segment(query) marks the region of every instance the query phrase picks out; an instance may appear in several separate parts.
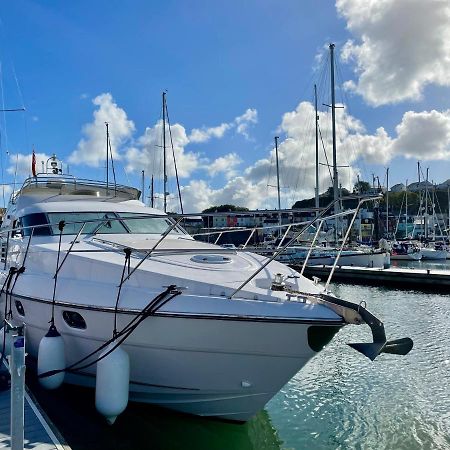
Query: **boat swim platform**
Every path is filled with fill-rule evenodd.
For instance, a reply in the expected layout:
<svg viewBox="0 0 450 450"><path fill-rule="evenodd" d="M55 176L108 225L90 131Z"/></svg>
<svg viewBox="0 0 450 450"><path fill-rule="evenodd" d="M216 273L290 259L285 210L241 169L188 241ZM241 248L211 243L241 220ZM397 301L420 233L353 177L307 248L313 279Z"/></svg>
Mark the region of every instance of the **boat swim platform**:
<svg viewBox="0 0 450 450"><path fill-rule="evenodd" d="M380 268L375 268L348 266L337 266L333 275L333 280L346 283L377 286L384 287L394 287L404 289L428 291L446 293L450 292L450 270L441 270L391 267L386 269ZM303 274L308 277L318 277L321 281L325 281L328 277L332 269L331 265L323 265L319 266L307 266ZM296 265L290 265L293 269L300 271L302 266Z"/></svg>
<svg viewBox="0 0 450 450"><path fill-rule="evenodd" d="M60 434L43 412L30 392L26 389L24 401L24 449L29 450L70 450L70 448L64 441ZM11 395L11 388L0 392L0 450L6 450L11 448L10 422L11 420L11 407L10 403Z"/></svg>

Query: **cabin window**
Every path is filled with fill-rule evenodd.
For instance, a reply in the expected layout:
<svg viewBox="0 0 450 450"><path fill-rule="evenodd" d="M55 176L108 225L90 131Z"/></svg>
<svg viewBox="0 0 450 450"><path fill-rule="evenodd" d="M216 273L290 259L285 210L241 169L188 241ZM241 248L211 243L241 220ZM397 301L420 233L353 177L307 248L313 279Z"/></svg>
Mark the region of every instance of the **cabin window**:
<svg viewBox="0 0 450 450"><path fill-rule="evenodd" d="M34 229L33 236L47 236L51 235L51 230L49 226L37 226L40 225L48 225L47 217L45 213L35 213L26 215L21 218L21 224L24 228L23 231L25 236L30 236L32 233L32 228L26 228L29 227L35 227Z"/></svg>
<svg viewBox="0 0 450 450"><path fill-rule="evenodd" d="M67 311L63 311L62 315L65 322L72 328L82 329L86 329L87 327L86 323L84 319L78 312L73 311L69 311L65 310Z"/></svg>
<svg viewBox="0 0 450 450"><path fill-rule="evenodd" d="M25 313L24 308L22 304L19 300L16 300L15 303L16 308L19 315L24 316L25 316Z"/></svg>
<svg viewBox="0 0 450 450"><path fill-rule="evenodd" d="M169 218L164 216L162 217L148 217L144 214L134 213L119 213L119 216L124 219L122 220L131 233L142 234L162 234L167 231L167 229L173 225L173 221ZM171 232L177 234L184 234L181 227L176 226Z"/></svg>

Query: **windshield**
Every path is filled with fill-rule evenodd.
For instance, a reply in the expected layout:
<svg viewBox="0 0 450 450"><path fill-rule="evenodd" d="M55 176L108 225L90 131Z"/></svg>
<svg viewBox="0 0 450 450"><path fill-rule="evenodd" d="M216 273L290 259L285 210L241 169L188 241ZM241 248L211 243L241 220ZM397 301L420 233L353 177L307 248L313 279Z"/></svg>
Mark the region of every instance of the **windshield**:
<svg viewBox="0 0 450 450"><path fill-rule="evenodd" d="M122 234L128 232L120 220L107 220L110 219L116 219L117 217L114 213L92 212L87 212L85 213L48 213L49 221L52 225L52 231L54 235L59 234L58 223L63 219L66 223L62 234L77 234L83 225L83 221L92 221L84 225L83 234L90 234L94 233L99 234ZM78 223L69 223L71 222L80 222Z"/></svg>
<svg viewBox="0 0 450 450"><path fill-rule="evenodd" d="M163 234L169 227L173 225L173 221L167 217L147 217L143 214L133 213L119 213L119 217L123 218L123 222L130 231L130 233L147 234ZM183 234L183 230L177 226L170 232L172 233Z"/></svg>
<svg viewBox="0 0 450 450"><path fill-rule="evenodd" d="M157 234L161 235L169 229L174 224L173 220L166 216L156 217L149 217L144 214L134 213L94 212L66 212L64 213L40 213L30 214L22 217L21 222L23 227L50 224L48 227L42 227L35 228L34 235L58 235L60 231L58 227L59 222L64 220L65 224L62 235L74 235L78 234L83 226L82 234ZM170 233L179 234L185 234L184 230L177 225ZM31 228L24 228L24 235L29 236L31 233Z"/></svg>

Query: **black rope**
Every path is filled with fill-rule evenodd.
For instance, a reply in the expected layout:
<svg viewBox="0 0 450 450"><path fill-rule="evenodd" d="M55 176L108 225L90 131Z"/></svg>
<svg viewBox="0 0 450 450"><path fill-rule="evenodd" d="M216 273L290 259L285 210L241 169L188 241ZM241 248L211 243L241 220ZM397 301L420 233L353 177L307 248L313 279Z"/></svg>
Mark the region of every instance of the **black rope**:
<svg viewBox="0 0 450 450"><path fill-rule="evenodd" d="M59 369L48 371L38 375L38 378L43 378L55 375L62 372L66 372L75 373L93 365L107 356L129 337L140 324L144 320L148 317L154 314L169 301L182 292L175 290L176 285L170 285L166 290L159 294L149 302L147 306L129 322L127 326L110 339L83 358L63 369ZM79 367L75 367L77 366L108 346L117 339L117 344L106 353L91 362ZM168 297L166 296L171 293L173 294Z"/></svg>
<svg viewBox="0 0 450 450"><path fill-rule="evenodd" d="M7 290L6 294L9 298L9 305L8 318L12 318L12 297L13 291L17 282L19 275L25 272L25 266L21 266L15 273L13 276L15 275L13 284L12 285L11 289L9 289L9 293Z"/></svg>
<svg viewBox="0 0 450 450"><path fill-rule="evenodd" d="M57 257L56 268L54 278L54 283L52 301L52 307L51 318L50 322L53 327L54 325L54 320L55 300L56 288L57 284L58 272L60 256L61 247L62 235L65 224L65 220L61 220L58 225L59 231L60 231L59 238L58 252Z"/></svg>
<svg viewBox="0 0 450 450"><path fill-rule="evenodd" d="M125 255L125 259L123 268L121 276L121 280L119 285L118 287L118 291L115 305L114 316L114 322L113 337L116 336L117 332L117 318L118 306L125 273L126 268L128 267L128 273L129 275L130 267L130 259L132 250L130 248L126 248L124 249Z"/></svg>
<svg viewBox="0 0 450 450"><path fill-rule="evenodd" d="M3 335L2 350L0 358L0 364L4 359L6 363L5 355L6 345L6 326L7 326L6 322L8 307L7 308L8 300L8 287L10 283L13 276L17 270L15 267L10 267L8 274L6 277L2 287L0 291L0 296L5 291L5 299L4 318L3 322L4 324L3 331Z"/></svg>

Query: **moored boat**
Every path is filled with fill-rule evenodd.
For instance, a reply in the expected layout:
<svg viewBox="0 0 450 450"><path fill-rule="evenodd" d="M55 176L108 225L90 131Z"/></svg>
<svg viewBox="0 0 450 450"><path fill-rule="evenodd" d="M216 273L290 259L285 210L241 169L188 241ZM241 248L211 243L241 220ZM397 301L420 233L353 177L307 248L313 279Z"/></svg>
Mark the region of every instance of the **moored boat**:
<svg viewBox="0 0 450 450"><path fill-rule="evenodd" d="M391 255L391 260L410 260L417 261L422 258L422 254L421 250L418 246L408 242L396 242L392 244Z"/></svg>
<svg viewBox="0 0 450 450"><path fill-rule="evenodd" d="M131 400L155 404L189 413L245 422L259 410L345 325L365 323L371 327L375 342L350 344L372 360L381 352L407 354L413 345L409 338L387 342L383 324L363 307L334 297L326 289L279 262L248 252L195 241L179 225L180 218L143 205L139 200L139 190L130 187L79 179L63 173L60 167L54 172L39 174L26 180L19 192L13 195L2 226L4 266L1 275L3 286L1 298L4 318L25 322L27 331L27 352L35 359L38 355L39 343L48 330L49 319L65 342L65 382L94 387L99 351L107 344L120 345L129 356L130 372L129 392ZM53 156L51 166L59 162ZM40 376L51 376L51 371Z"/></svg>

